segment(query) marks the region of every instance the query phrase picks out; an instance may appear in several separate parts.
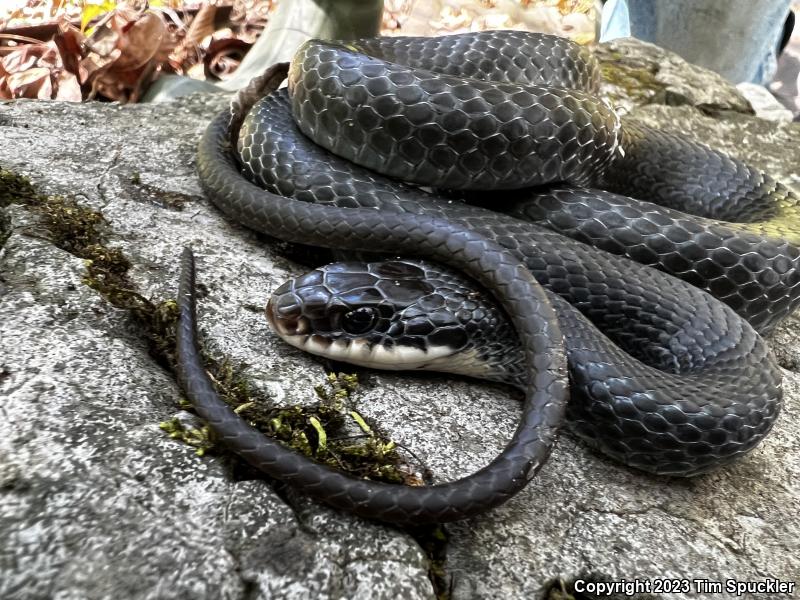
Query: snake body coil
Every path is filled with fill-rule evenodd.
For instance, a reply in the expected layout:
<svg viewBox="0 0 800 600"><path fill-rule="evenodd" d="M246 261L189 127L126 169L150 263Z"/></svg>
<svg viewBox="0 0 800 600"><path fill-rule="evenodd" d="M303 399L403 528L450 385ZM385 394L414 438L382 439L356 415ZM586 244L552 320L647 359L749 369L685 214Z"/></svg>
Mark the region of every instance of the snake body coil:
<svg viewBox="0 0 800 600"><path fill-rule="evenodd" d="M366 168L406 181L442 188L489 189L517 188L559 181L588 183L612 161L620 133L619 119L611 107L577 88L558 87L563 77L546 85L533 83L544 76L528 58L564 48L574 64L585 65L587 85L597 77L585 50L560 38L508 32L503 36L476 34L438 38L407 38L350 49L311 39L298 50L288 75L292 112L301 130L319 145ZM433 69L454 54L463 60L450 62L452 75ZM390 59L406 58L412 66L381 60L391 47ZM480 71L464 67L477 65L465 58L471 53L478 55ZM508 59L513 58L530 67L524 70Z"/></svg>
<svg viewBox="0 0 800 600"><path fill-rule="evenodd" d="M564 411L563 351L558 349L561 328L549 304L556 303L568 344L573 391L578 401L569 406L578 430L603 450L628 463L649 471L687 475L699 473L745 453L767 434L780 409L780 374L760 337L728 307L673 277L579 243L520 219L535 198L600 198L608 209L600 227L611 231L614 242L626 237L642 241L643 250L621 249L621 254L651 253L662 259L645 261L669 271L673 253L699 255L697 273L730 298L736 310L766 330L798 304L797 250L786 241L722 234L716 221L689 221L585 188L560 187L554 192L491 192L514 199L516 217L439 199L336 158L306 140L287 116L289 105L300 129L347 158L404 180L444 187L499 190L561 180L582 186L605 183L613 189L632 154L651 156L653 144L665 143L674 159L686 145L620 122L612 110L588 92L544 85L551 63L537 57L544 47L569 67L561 77L592 88L597 68L584 50L556 37L512 32L488 32L431 40L403 39L359 42L374 55L387 52L414 69L359 54L353 48L311 41L300 49L290 71L290 96L278 91L255 103L260 87L274 89L280 69L273 69L242 96L232 115L219 115L206 130L198 151L198 172L207 195L228 215L247 226L290 241L343 249L422 256L467 272L499 300L518 333L525 356L525 403L520 426L503 454L477 474L451 484L414 489L351 480L314 463L257 434L214 398L194 347L191 286L186 274L181 293L183 316L179 346L183 381L200 412L231 447L265 472L304 487L317 498L365 516L397 522L439 521L466 517L503 501L520 489L546 458ZM796 200L784 187L726 157L734 167L714 172L724 194L766 223L780 211L793 212ZM577 200L578 209L533 218L586 236L590 219ZM688 195L680 175L656 176L661 192L677 202ZM717 280L728 274L762 284L741 294ZM759 191L780 196L779 207L756 208ZM654 169L636 164L642 182ZM478 57L457 66L452 56ZM544 294L529 274L552 291Z"/></svg>
<svg viewBox="0 0 800 600"><path fill-rule="evenodd" d="M318 464L258 432L233 412L215 393L196 347L193 258L190 251L184 253L179 302L181 314L177 341L180 379L199 414L208 421L222 442L263 472L292 484L332 506L371 518L407 525L467 518L504 502L527 484L549 455L564 414L566 399L566 366L560 331L542 288L511 253L477 233L454 227L447 221L419 215L386 215L370 209L349 209L298 202L265 191L243 179L230 147L230 134L237 127L228 114L220 114L208 127L198 148L198 172L205 191L222 210L236 220L286 240L366 252L379 246L392 252L423 255L461 269L491 289L512 318L526 356L526 396L518 429L501 454L492 463L470 476L448 484L420 487L406 487L354 479ZM280 77L281 65L269 70L253 87L270 86ZM243 113L241 106L234 105L234 120Z"/></svg>

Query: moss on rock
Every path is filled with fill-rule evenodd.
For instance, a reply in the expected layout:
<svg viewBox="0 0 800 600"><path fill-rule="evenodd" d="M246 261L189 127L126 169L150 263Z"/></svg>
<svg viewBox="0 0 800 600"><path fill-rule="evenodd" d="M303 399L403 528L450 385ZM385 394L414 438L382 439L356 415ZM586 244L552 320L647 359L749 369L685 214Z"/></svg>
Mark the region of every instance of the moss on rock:
<svg viewBox="0 0 800 600"><path fill-rule="evenodd" d="M374 427L369 427L355 409L352 396L359 386L356 375L330 374L324 384L316 387L317 402L307 406L299 405L277 407L248 381L245 366L234 364L225 357L217 358L204 351L204 359L209 374L220 397L253 426L297 451L314 458L321 463L359 477L420 486L421 481L399 456L394 443L377 433ZM138 293L128 274L131 263L121 250L108 245L109 226L102 214L68 197L41 195L26 178L0 168L0 205L21 204L39 217L45 238L56 246L84 260L86 271L83 283L100 293L113 307L129 311L149 345L151 354L163 367L176 371L175 328L179 316L175 299L158 301L146 298ZM219 450L209 427L187 428L176 418L161 423L160 427L172 437L195 447L199 455ZM355 422L364 432L357 436L344 434L348 421ZM181 406L191 410L189 402Z"/></svg>

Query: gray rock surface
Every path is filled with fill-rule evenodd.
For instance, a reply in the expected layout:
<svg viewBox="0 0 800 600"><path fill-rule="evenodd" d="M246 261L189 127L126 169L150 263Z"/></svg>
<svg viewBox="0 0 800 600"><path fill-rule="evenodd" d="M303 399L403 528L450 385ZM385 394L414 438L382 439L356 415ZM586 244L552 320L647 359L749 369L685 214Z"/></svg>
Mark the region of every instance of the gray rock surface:
<svg viewBox="0 0 800 600"><path fill-rule="evenodd" d="M178 412L179 391L172 375L154 362L134 321L84 284L85 263L40 238L40 225L28 210L17 205L7 211L12 231L0 253L0 598L434 598L427 555L409 534L337 513L264 481L238 477L226 456L197 457L191 448L168 438L157 426ZM797 320L790 320L771 339L785 370L786 408L772 435L748 457L716 473L689 480L649 477L610 462L565 434L537 479L511 502L480 518L447 526L445 580L452 598L540 598L553 578L633 579L800 580L800 387ZM201 331L218 352L250 365L249 378L278 403L307 402L325 372L320 362L278 342L254 306L260 306L282 281L305 270L259 236L227 222L202 196L194 172L194 148L201 130L225 100L214 95L188 97L172 104L131 106L21 102L0 104L0 167L28 176L46 193L70 194L107 217L110 245L122 249L132 262L132 280L141 294L161 300L175 295L179 250L191 243L199 257L199 277L207 292L200 302ZM358 409L416 455L441 481L464 475L487 463L509 437L519 413L518 401L501 387L449 378L371 372L363 383ZM700 137L800 187L800 125L770 123L751 116L732 98L716 101L712 95L677 107L631 100L628 106L647 122ZM652 595L667 598L735 598L731 595L690 593ZM717 119L706 116L691 104L715 105ZM685 77L698 77L691 87L703 87L694 67ZM781 598L768 594L738 598Z"/></svg>
<svg viewBox="0 0 800 600"><path fill-rule="evenodd" d="M620 38L597 45L595 53L600 62L604 80L601 90L604 95L610 99L619 110L627 112L640 104L690 105L705 110L729 110L752 114L753 110L748 101L734 86L718 74L687 62L676 54L652 44L632 38Z"/></svg>
<svg viewBox="0 0 800 600"><path fill-rule="evenodd" d="M789 122L793 120L793 115L791 111L783 106L773 94L763 86L756 84L747 82L743 82L736 85L736 87L749 101L755 112L756 116L768 120Z"/></svg>
<svg viewBox="0 0 800 600"><path fill-rule="evenodd" d="M84 262L34 236L38 226L24 209L8 210L13 230L1 253L0 352L3 419L0 428L0 598L366 598L431 597L426 556L409 536L313 505L289 507L265 481L233 480L229 460L196 457L191 448L168 438L157 426L177 412L180 393L172 375L155 364L128 314L114 308L83 283ZM192 244L201 255L202 280L216 299L203 303L204 326L222 352L253 365L262 385L284 401L308 400L324 372L317 365L292 359L268 333L262 317L243 308L244 304L262 304L272 288L297 270L246 232L229 227L200 195L193 169L194 145L204 124L221 104L207 105L208 98L195 97L191 103L158 107L20 102L0 105L3 140L0 163L5 168L29 175L49 193L75 194L88 205L102 210L112 229L111 244L124 250L134 264L134 280L143 294L160 298L175 297L176 260L183 245ZM166 209L161 201L167 195L187 202L183 210Z"/></svg>

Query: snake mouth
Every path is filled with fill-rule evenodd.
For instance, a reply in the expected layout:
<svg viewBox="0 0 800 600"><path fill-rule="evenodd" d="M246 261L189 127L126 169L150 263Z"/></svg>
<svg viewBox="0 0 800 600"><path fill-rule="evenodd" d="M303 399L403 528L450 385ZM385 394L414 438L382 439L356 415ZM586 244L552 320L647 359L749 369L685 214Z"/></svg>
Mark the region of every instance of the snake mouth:
<svg viewBox="0 0 800 600"><path fill-rule="evenodd" d="M312 321L289 308L278 308L273 296L267 304L266 315L271 328L283 341L296 348L315 355L368 368L397 371L412 370L426 370L452 373L497 380L487 362L479 357L475 349L465 350L446 345L428 345L424 348L396 343L391 345L358 337L331 337L315 332Z"/></svg>
<svg viewBox="0 0 800 600"><path fill-rule="evenodd" d="M265 310L266 316L270 326L282 339L301 337L306 338L311 329L309 320L297 312L291 310L279 309L275 300L275 296L269 299Z"/></svg>
<svg viewBox="0 0 800 600"><path fill-rule="evenodd" d="M442 346L430 348L426 350L407 346L396 345L392 347L362 339L351 339L343 338L333 339L317 334L305 334L285 335L277 333L283 340L291 345L311 354L368 368L399 371L408 370L422 370L447 371L447 363L452 360L457 351L451 348Z"/></svg>
<svg viewBox="0 0 800 600"><path fill-rule="evenodd" d="M268 301L265 312L271 328L282 340L292 346L312 354L365 367L386 370L448 370L446 364L459 353L459 349L444 345L428 345L425 349L397 343L391 345L356 337L331 337L315 332L311 321L292 306L278 306L275 295ZM460 364L462 360L455 360L455 364Z"/></svg>

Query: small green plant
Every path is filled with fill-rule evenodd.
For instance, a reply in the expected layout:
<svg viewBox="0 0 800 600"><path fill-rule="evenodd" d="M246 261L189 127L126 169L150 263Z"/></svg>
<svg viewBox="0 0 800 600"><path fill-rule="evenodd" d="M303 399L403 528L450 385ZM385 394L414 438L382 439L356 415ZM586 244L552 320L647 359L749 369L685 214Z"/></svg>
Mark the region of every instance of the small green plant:
<svg viewBox="0 0 800 600"><path fill-rule="evenodd" d="M248 380L245 365L235 365L226 357L216 358L206 351L204 357L207 370L219 395L236 413L266 434L321 463L358 477L408 485L423 485L422 481L398 453L396 444L379 433L356 409L356 397L360 386L356 374L329 373L322 383L314 387L316 401L308 405L276 406ZM98 292L114 307L129 311L149 345L152 356L164 367L174 371L176 367L175 346L175 328L178 317L177 303L172 299L157 301L140 296L129 278L130 261L121 250L107 245L108 224L101 213L81 205L73 199L39 194L27 179L0 168L0 209L13 203L22 205L40 218L40 230L30 234L47 239L56 246L84 260L86 271L82 282ZM192 428L176 417L158 424L160 428L171 438L193 447L198 456L221 451L208 424ZM446 535L443 528L425 529L414 534L431 559L430 575L441 599L447 596L444 570ZM181 409L192 411L192 405L183 397L177 402ZM0 210L0 242L4 241L5 221Z"/></svg>
<svg viewBox="0 0 800 600"><path fill-rule="evenodd" d="M199 429L185 426L178 418L173 418L159 424L159 427L168 434L170 438L179 440L187 444L196 448L196 454L201 457L209 450L214 447L211 431L207 425L200 427Z"/></svg>

